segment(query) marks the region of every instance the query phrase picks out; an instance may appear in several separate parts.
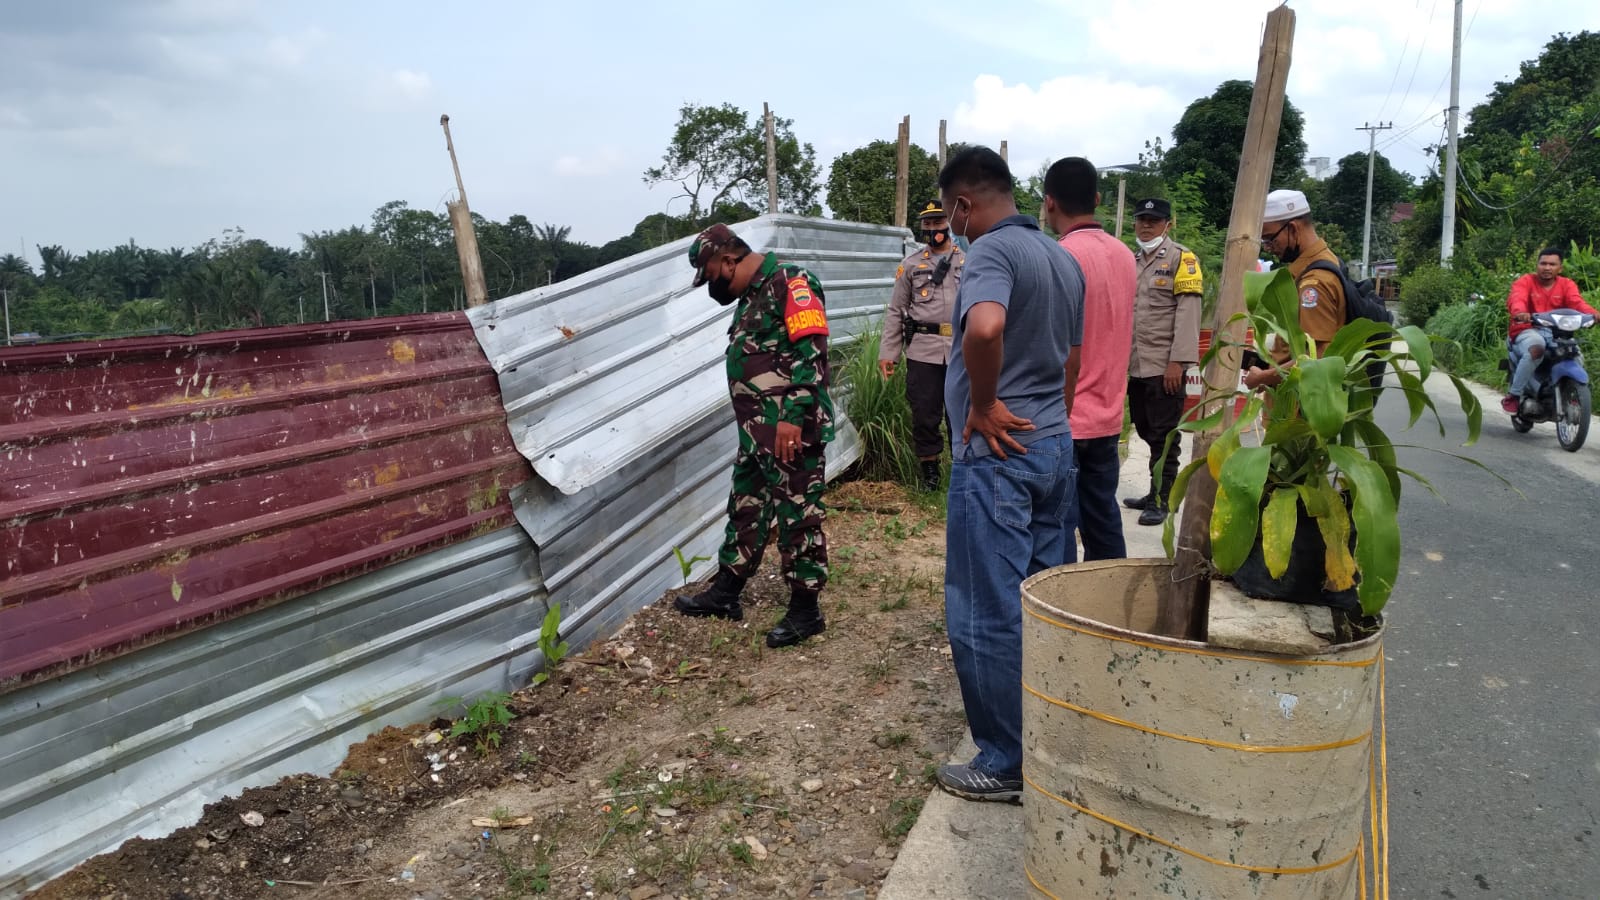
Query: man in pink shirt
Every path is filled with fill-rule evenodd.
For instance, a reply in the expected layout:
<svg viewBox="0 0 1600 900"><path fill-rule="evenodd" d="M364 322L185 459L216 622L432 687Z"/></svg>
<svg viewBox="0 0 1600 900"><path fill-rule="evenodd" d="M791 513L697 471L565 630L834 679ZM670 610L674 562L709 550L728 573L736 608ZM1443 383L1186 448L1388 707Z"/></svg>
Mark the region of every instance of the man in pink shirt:
<svg viewBox="0 0 1600 900"><path fill-rule="evenodd" d="M1083 338L1080 369L1072 397L1066 398L1078 470L1074 526L1082 539L1085 561L1126 557L1126 548L1116 494L1120 471L1119 447L1132 343L1136 272L1132 250L1106 232L1093 214L1100 201L1097 169L1085 158L1071 157L1056 161L1045 174L1042 217L1083 270L1085 285ZM1076 546L1068 541L1068 562L1076 562Z"/></svg>
<svg viewBox="0 0 1600 900"><path fill-rule="evenodd" d="M1508 392L1502 401L1503 410L1516 416L1522 398L1535 400L1539 390L1533 383L1534 375L1551 335L1532 323L1532 314L1564 308L1597 315L1594 309L1583 300L1575 283L1562 275L1563 255L1559 248L1549 247L1538 255L1536 272L1523 275L1512 284L1507 300L1510 322L1508 334L1511 357L1516 363Z"/></svg>

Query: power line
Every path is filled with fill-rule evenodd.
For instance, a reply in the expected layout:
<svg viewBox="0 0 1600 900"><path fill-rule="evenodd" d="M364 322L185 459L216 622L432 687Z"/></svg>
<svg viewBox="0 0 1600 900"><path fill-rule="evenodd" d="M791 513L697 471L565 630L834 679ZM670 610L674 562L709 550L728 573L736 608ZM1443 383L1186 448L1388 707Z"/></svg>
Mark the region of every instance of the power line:
<svg viewBox="0 0 1600 900"><path fill-rule="evenodd" d="M1420 46L1413 69L1403 96L1398 108L1404 108L1406 99L1408 99L1427 46L1427 39L1435 19L1438 0L1434 0L1431 6L1428 23L1423 32L1423 40Z"/></svg>
<svg viewBox="0 0 1600 900"><path fill-rule="evenodd" d="M1381 116L1386 109L1398 79L1399 72L1403 66L1404 58L1409 47L1410 35L1408 31L1401 53L1397 59L1395 70L1385 98L1376 115ZM1417 0L1415 8L1420 9L1421 0Z"/></svg>
<svg viewBox="0 0 1600 900"><path fill-rule="evenodd" d="M1565 163L1576 151L1579 144L1587 137L1591 136L1600 123L1600 115L1581 128L1575 140L1562 139L1568 150L1554 165L1551 171L1529 194L1514 202L1503 206L1488 203L1475 191L1467 180L1467 176L1458 159L1456 167L1462 183L1481 206L1496 211L1508 211L1532 199L1552 183Z"/></svg>

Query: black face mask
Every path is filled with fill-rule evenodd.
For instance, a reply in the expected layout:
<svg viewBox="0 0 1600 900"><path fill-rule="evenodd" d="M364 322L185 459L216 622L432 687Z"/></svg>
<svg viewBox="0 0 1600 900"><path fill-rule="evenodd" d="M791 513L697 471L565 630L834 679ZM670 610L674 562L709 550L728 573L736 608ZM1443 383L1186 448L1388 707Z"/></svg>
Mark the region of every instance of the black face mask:
<svg viewBox="0 0 1600 900"><path fill-rule="evenodd" d="M731 278L724 276L719 276L707 282L707 290L710 297L721 305L728 305L738 299L738 295L733 292L731 285ZM735 260L735 266L744 259L743 255Z"/></svg>
<svg viewBox="0 0 1600 900"><path fill-rule="evenodd" d="M924 243L934 247L941 247L949 241L950 231L947 226L946 228L934 230L924 230L920 232Z"/></svg>
<svg viewBox="0 0 1600 900"><path fill-rule="evenodd" d="M1293 236L1294 244L1291 246L1286 245L1284 250L1276 255L1279 262L1285 265L1291 264L1297 260L1301 253L1301 247L1299 243L1297 235Z"/></svg>

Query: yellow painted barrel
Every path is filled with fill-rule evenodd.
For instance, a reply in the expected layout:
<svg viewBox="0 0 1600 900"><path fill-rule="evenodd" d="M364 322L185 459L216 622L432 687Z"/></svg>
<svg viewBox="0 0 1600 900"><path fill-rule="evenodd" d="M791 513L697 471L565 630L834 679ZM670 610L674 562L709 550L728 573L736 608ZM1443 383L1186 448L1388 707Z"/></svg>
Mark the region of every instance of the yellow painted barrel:
<svg viewBox="0 0 1600 900"><path fill-rule="evenodd" d="M1374 712L1380 679L1381 634L1318 656L1296 657L1231 650L1151 633L1172 578L1169 560L1099 561L1044 570L1023 583L1023 699L1025 867L1035 897L1076 898L1356 898L1372 853L1362 837L1371 794Z"/></svg>

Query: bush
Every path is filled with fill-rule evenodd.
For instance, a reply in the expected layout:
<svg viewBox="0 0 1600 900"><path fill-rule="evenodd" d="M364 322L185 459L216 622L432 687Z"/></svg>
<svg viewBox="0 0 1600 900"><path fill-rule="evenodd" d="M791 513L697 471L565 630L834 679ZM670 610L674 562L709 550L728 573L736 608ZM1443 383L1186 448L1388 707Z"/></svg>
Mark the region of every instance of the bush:
<svg viewBox="0 0 1600 900"><path fill-rule="evenodd" d="M1440 309L1452 303L1465 299L1458 276L1451 271L1435 266L1420 267L1402 279L1400 286L1400 312L1406 323L1419 325L1429 322Z"/></svg>
<svg viewBox="0 0 1600 900"><path fill-rule="evenodd" d="M902 359L892 378L885 380L880 376L877 363L881 336L879 328L860 334L860 339L849 349L844 368L844 379L848 382L847 415L861 438L861 476L870 480L893 480L909 486L917 486L919 466L911 441L911 413L906 395L906 367Z"/></svg>
<svg viewBox="0 0 1600 900"><path fill-rule="evenodd" d="M1438 362L1457 374L1495 387L1506 384L1506 374L1498 369L1500 360L1504 358L1509 316L1503 302L1487 298L1477 302L1444 306L1427 324L1425 330L1454 343L1439 346L1436 351Z"/></svg>

